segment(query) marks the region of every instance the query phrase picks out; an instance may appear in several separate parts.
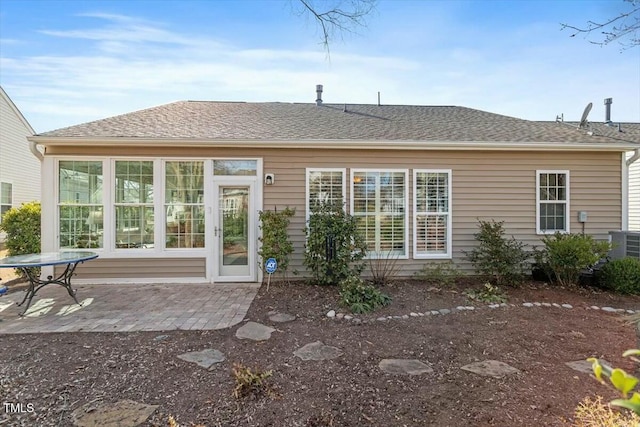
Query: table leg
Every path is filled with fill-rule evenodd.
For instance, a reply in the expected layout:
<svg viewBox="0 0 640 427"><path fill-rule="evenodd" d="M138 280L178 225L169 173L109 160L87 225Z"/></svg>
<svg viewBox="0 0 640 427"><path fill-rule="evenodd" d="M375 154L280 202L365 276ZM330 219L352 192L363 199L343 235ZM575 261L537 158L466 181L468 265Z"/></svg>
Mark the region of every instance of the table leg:
<svg viewBox="0 0 640 427"><path fill-rule="evenodd" d="M30 305L33 298L38 291L43 287L50 284L57 284L64 287L75 302L76 304L81 305L76 296L76 291L71 288L71 279L78 263L69 263L61 274L54 278L53 276L48 276L46 280L42 280L31 273L29 268L22 268L29 280L29 286L26 294L22 302L16 305L21 306L26 300L27 302L26 306L20 315L20 316L24 316Z"/></svg>

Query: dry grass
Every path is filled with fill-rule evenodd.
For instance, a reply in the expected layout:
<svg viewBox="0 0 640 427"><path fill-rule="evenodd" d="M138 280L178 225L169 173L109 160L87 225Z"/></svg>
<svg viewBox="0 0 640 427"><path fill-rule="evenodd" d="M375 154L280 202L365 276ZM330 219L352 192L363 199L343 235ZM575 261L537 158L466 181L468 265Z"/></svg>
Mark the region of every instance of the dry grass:
<svg viewBox="0 0 640 427"><path fill-rule="evenodd" d="M620 411L612 409L608 404L603 403L602 398L598 396L594 399L587 397L582 400L575 410L575 421L570 425L573 427L636 427L640 425L640 417L632 412L623 410Z"/></svg>

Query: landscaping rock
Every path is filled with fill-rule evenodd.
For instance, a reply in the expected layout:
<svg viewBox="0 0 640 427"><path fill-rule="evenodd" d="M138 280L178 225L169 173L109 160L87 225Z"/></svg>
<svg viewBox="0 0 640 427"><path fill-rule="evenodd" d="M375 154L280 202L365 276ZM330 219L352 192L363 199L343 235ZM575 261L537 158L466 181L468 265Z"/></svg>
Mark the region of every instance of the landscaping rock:
<svg viewBox="0 0 640 427"><path fill-rule="evenodd" d="M326 316L330 318L332 318L336 316L336 311L334 310L329 310L331 311L327 312Z"/></svg>
<svg viewBox="0 0 640 427"><path fill-rule="evenodd" d="M584 359L578 360L565 363L567 366L576 371L588 374L593 374L592 363ZM600 362L609 366L611 366L610 363L600 358Z"/></svg>
<svg viewBox="0 0 640 427"><path fill-rule="evenodd" d="M84 406L75 410L72 415L74 419L75 426L80 427L123 427L121 426L133 427L141 425L148 419L158 406L156 405L148 405L130 400L122 400L114 404L107 404L95 409L88 406Z"/></svg>
<svg viewBox="0 0 640 427"><path fill-rule="evenodd" d="M205 350L194 352L190 352L179 355L177 357L188 362L196 363L197 365L209 370L212 366L225 360L225 356L219 350L213 349L205 349Z"/></svg>
<svg viewBox="0 0 640 427"><path fill-rule="evenodd" d="M271 337L271 333L275 331L275 329L259 323L253 322L248 322L236 331L236 337L240 339L248 339L256 341L261 341L269 339Z"/></svg>
<svg viewBox="0 0 640 427"><path fill-rule="evenodd" d="M294 352L294 355L301 359L306 361L311 360L317 360L315 361L332 359L341 356L343 353L339 348L331 346L326 345L320 341L315 342L311 343L304 346Z"/></svg>
<svg viewBox="0 0 640 427"><path fill-rule="evenodd" d="M484 376L490 376L495 378L499 378L520 372L519 370L503 362L494 360L484 360L486 361L477 362L461 367L461 369Z"/></svg>
<svg viewBox="0 0 640 427"><path fill-rule="evenodd" d="M385 372L391 374L418 375L428 373L432 373L433 369L428 365L416 359L383 359L379 364L379 368Z"/></svg>
<svg viewBox="0 0 640 427"><path fill-rule="evenodd" d="M287 313L273 312L269 316L269 320L273 322L280 323L290 322L295 320L296 316Z"/></svg>

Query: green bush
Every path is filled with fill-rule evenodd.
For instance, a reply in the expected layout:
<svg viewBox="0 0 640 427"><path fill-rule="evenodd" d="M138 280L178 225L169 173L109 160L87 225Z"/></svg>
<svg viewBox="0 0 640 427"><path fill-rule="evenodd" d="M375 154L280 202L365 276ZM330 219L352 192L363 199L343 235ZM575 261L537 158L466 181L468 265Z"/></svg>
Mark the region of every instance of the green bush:
<svg viewBox="0 0 640 427"><path fill-rule="evenodd" d="M640 259L628 257L627 258L614 260L606 263L602 268L600 272L600 284L604 287L620 293L629 294L640 294Z"/></svg>
<svg viewBox="0 0 640 427"><path fill-rule="evenodd" d="M363 260L366 254L366 244L357 229L355 219L344 211L343 202L323 202L312 206L308 225L304 230L307 238L304 259L304 265L312 275L315 284L326 285L333 285L338 284L343 280L352 275L360 276L365 266Z"/></svg>
<svg viewBox="0 0 640 427"><path fill-rule="evenodd" d="M30 202L21 205L19 208L12 208L5 213L0 224L0 230L4 231L7 235L5 244L8 250L8 254L12 256L31 253L39 253L41 249L41 206L39 202Z"/></svg>
<svg viewBox="0 0 640 427"><path fill-rule="evenodd" d="M295 216L295 210L288 207L280 211L260 211L259 216L262 235L259 239L262 245L258 253L262 260L261 267L264 268L265 261L270 258L275 258L278 263L278 268L285 278L290 261L290 257L294 250L292 241L288 233L288 229L291 217Z"/></svg>
<svg viewBox="0 0 640 427"><path fill-rule="evenodd" d="M479 220L479 232L475 233L474 238L479 242L479 246L468 252L464 252L467 258L473 265L477 273L496 285L515 285L522 281L528 262L529 255L525 250L526 245L516 240L513 236L509 239L505 238L504 233L503 221L498 222L494 220L488 221Z"/></svg>
<svg viewBox="0 0 640 427"><path fill-rule="evenodd" d="M438 262L430 263L422 267L422 269L414 274L414 277L429 284L444 286L450 286L456 283L457 279L463 276L463 274L453 262L448 261L446 262Z"/></svg>
<svg viewBox="0 0 640 427"><path fill-rule="evenodd" d="M595 264L596 262L605 257L610 249L610 244L605 241L595 241L592 236L579 234L570 234L556 233L553 235L545 236L542 240L544 244L544 248L536 254L537 263L542 265L544 269L550 271L556 282L563 286L577 285L581 271Z"/></svg>
<svg viewBox="0 0 640 427"><path fill-rule="evenodd" d="M349 276L340 283L340 300L342 304L350 309L352 313L367 313L391 303L391 298L372 285L365 284L361 278L354 276Z"/></svg>
<svg viewBox="0 0 640 427"><path fill-rule="evenodd" d="M40 203L36 201L22 204L19 208L13 208L7 211L3 216L0 225L0 230L5 232L7 236L5 242L9 256L41 252L41 207ZM39 268L33 272L35 276L39 274ZM23 275L22 270L17 270L19 275Z"/></svg>

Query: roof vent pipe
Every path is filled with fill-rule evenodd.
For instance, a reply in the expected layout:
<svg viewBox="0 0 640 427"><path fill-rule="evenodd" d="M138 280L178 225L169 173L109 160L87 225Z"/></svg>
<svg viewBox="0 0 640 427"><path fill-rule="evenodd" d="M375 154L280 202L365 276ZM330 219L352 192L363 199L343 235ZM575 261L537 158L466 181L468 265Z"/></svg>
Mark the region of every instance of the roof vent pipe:
<svg viewBox="0 0 640 427"><path fill-rule="evenodd" d="M605 111L605 123L609 125L612 123L611 118L611 110L612 98L606 98L604 99Z"/></svg>
<svg viewBox="0 0 640 427"><path fill-rule="evenodd" d="M317 95L316 104L318 106L322 105L322 99L323 85L319 85L316 85L316 91Z"/></svg>

